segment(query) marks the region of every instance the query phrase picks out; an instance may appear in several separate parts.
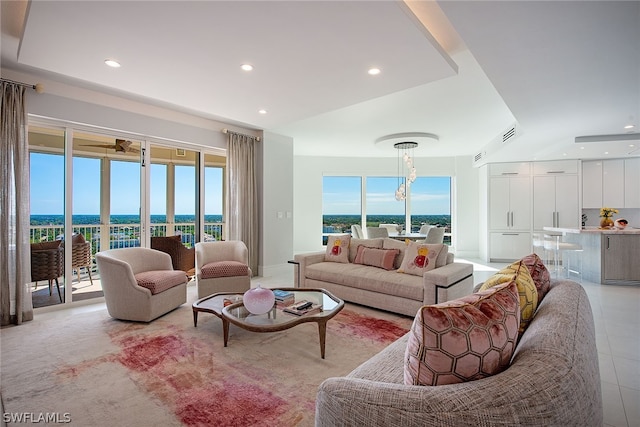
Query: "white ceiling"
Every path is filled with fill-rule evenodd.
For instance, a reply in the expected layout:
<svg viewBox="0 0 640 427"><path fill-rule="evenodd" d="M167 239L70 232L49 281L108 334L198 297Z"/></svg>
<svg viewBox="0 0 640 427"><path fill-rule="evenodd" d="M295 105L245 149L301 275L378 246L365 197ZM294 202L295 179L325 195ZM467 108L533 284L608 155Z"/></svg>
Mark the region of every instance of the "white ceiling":
<svg viewBox="0 0 640 427"><path fill-rule="evenodd" d="M571 158L593 158L640 155L640 142L574 143L575 136L626 133L625 124L640 125L640 2L636 1L442 1L227 1L135 1L123 2L101 1L69 2L52 0L27 2L2 1L2 68L58 80L254 129L260 129L294 137L294 155L355 156L396 156L394 149L374 141L385 135L410 132L434 133L440 140L422 144L416 155L429 156L475 155L482 152L489 161ZM494 142L516 123L517 134L508 143ZM106 67L102 61L114 57L123 64L118 70ZM366 70L374 65L383 71L379 76L369 76ZM249 73L239 69L244 62L256 67Z"/></svg>

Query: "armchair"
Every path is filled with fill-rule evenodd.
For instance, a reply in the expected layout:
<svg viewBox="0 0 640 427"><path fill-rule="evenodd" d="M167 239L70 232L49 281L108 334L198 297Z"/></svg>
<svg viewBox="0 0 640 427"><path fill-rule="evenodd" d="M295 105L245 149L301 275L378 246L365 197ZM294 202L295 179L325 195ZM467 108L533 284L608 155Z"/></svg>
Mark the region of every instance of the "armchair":
<svg viewBox="0 0 640 427"><path fill-rule="evenodd" d="M117 319L148 322L176 308L186 302L186 295L187 277L184 271L173 269L170 256L163 252L147 248L136 247L109 250L96 253L96 259L109 315Z"/></svg>
<svg viewBox="0 0 640 427"><path fill-rule="evenodd" d="M200 242L195 245L196 283L198 298L202 298L209 295L220 292L234 292L243 293L249 289L252 272L248 265L248 249L242 241L214 241L212 242Z"/></svg>

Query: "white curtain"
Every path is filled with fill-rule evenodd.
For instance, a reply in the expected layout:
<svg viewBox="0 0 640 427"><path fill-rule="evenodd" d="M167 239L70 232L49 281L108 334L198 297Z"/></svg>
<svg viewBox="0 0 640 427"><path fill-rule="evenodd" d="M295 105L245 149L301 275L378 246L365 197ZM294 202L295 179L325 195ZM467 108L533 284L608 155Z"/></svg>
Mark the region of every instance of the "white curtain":
<svg viewBox="0 0 640 427"><path fill-rule="evenodd" d="M10 82L2 81L2 98L0 108L1 132L0 174L0 312L2 325L17 324L33 319L33 309L29 283L30 277L29 212L29 153L27 139L27 112L25 104L25 87Z"/></svg>
<svg viewBox="0 0 640 427"><path fill-rule="evenodd" d="M259 223L258 218L259 213L257 191L256 166L256 150L257 138L245 135L229 132L227 156L227 163L228 185L227 191L228 199L228 216L227 220L229 240L242 240L248 248L249 256L249 266L255 275L258 271L259 235L258 227Z"/></svg>

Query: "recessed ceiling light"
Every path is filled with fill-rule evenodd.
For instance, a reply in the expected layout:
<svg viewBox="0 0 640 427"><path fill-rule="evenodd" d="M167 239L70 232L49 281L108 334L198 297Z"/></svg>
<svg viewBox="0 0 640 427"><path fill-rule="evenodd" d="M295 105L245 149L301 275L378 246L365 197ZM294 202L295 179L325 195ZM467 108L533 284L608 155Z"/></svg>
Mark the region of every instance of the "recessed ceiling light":
<svg viewBox="0 0 640 427"><path fill-rule="evenodd" d="M241 67L242 70L247 71L251 71L253 70L253 66L249 64L242 64Z"/></svg>
<svg viewBox="0 0 640 427"><path fill-rule="evenodd" d="M604 154L607 155L610 153L607 151L605 151Z"/></svg>
<svg viewBox="0 0 640 427"><path fill-rule="evenodd" d="M583 146L581 146L580 149L583 150L586 148Z"/></svg>
<svg viewBox="0 0 640 427"><path fill-rule="evenodd" d="M632 148L636 146L634 144L630 144L629 147Z"/></svg>
<svg viewBox="0 0 640 427"><path fill-rule="evenodd" d="M265 109L261 109L257 111L259 112L257 113L262 114L267 114L267 111Z"/></svg>
<svg viewBox="0 0 640 427"><path fill-rule="evenodd" d="M567 156L567 155L566 151L564 154L563 152L563 156Z"/></svg>
<svg viewBox="0 0 640 427"><path fill-rule="evenodd" d="M378 68L373 67L375 68L369 68L368 73L370 75L377 75L381 73L381 70Z"/></svg>
<svg viewBox="0 0 640 427"><path fill-rule="evenodd" d="M624 126L624 129L631 129L635 128L635 125L629 124L631 125L628 125Z"/></svg>
<svg viewBox="0 0 640 427"><path fill-rule="evenodd" d="M107 59L104 61L106 65L110 67L117 68L121 67L121 64L115 60L111 59Z"/></svg>

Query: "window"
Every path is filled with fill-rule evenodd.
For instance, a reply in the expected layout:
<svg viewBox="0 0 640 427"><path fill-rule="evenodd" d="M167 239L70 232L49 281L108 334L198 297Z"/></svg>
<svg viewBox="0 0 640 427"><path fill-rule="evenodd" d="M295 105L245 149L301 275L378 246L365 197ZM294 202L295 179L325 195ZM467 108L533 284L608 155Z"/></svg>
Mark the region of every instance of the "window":
<svg viewBox="0 0 640 427"><path fill-rule="evenodd" d="M410 232L418 232L423 224L437 225L445 228L445 243L451 243L451 177L418 177L409 189L406 201L396 201L395 194L398 184L397 177L324 176L323 181L323 245L327 242L328 235L336 233L350 233L351 224L362 224L366 227L375 227L382 223L405 224L407 215L410 219ZM364 207L361 202L363 191L365 195ZM364 181L366 190L362 190Z"/></svg>
<svg viewBox="0 0 640 427"><path fill-rule="evenodd" d="M323 179L323 229L322 233L323 239L323 245L327 244L328 235L336 233L351 233L351 224L362 224L362 205L361 201L362 187L362 181L361 177L349 177L325 176Z"/></svg>

